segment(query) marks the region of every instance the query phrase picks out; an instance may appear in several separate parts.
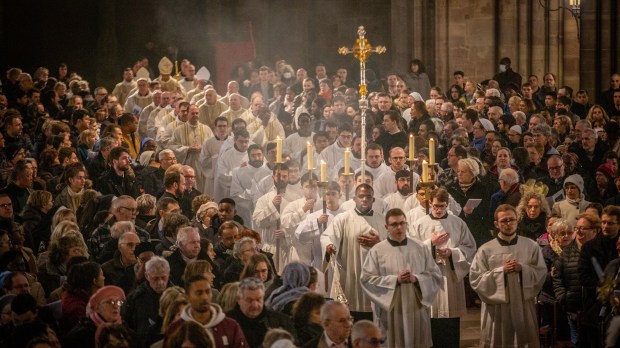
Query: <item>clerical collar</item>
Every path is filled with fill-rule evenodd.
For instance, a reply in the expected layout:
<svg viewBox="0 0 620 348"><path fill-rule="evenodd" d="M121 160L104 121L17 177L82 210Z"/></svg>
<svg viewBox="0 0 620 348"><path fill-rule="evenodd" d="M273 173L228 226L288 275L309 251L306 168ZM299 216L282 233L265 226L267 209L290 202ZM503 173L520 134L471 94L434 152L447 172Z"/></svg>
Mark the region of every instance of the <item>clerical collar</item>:
<svg viewBox="0 0 620 348"><path fill-rule="evenodd" d="M400 242L392 240L389 236L387 239L387 240L389 244L395 247L402 246L406 246L407 244L407 239L406 237Z"/></svg>
<svg viewBox="0 0 620 348"><path fill-rule="evenodd" d="M362 216L373 216L373 212L374 212L372 209L365 213L361 212L357 207L354 209L357 214L357 215Z"/></svg>
<svg viewBox="0 0 620 348"><path fill-rule="evenodd" d="M443 216L439 217L435 217L431 212L429 215L432 220L437 220L446 219L448 215L447 211Z"/></svg>
<svg viewBox="0 0 620 348"><path fill-rule="evenodd" d="M518 236L515 236L511 241L507 241L503 239L500 238L498 233L498 236L496 237L498 241L501 246L505 246L516 245L518 240Z"/></svg>

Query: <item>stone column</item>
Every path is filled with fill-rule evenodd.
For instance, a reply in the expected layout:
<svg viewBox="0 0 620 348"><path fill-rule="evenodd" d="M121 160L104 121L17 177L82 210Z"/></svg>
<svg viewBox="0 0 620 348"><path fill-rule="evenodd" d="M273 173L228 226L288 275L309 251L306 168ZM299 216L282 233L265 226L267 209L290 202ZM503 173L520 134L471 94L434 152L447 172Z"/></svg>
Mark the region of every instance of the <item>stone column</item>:
<svg viewBox="0 0 620 348"><path fill-rule="evenodd" d="M96 62L97 66L95 78L95 83L90 86L97 85L113 86L122 74L122 71L116 71L117 63L117 56L118 50L117 46L116 21L116 0L102 1L97 2L98 11L98 27L99 35L97 39L97 46Z"/></svg>

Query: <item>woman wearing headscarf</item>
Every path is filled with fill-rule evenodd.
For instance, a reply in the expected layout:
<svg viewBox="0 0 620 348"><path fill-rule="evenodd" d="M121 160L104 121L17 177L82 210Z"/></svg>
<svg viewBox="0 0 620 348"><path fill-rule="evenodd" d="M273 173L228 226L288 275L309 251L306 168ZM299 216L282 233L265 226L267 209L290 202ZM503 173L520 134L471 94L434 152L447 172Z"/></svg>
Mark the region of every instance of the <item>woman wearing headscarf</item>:
<svg viewBox="0 0 620 348"><path fill-rule="evenodd" d="M284 268L283 275L283 285L272 292L265 302L266 308L289 315L292 313L293 304L304 294L310 291L308 287L307 287L310 281L310 272L307 265L305 265L299 262L291 262Z"/></svg>

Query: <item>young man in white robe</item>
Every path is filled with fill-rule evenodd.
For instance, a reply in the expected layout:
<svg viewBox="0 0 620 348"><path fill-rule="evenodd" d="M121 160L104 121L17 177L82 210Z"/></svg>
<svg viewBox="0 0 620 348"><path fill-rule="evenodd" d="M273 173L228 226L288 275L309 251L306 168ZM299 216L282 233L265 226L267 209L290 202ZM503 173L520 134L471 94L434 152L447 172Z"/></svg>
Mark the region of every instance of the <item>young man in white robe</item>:
<svg viewBox="0 0 620 348"><path fill-rule="evenodd" d="M286 231L287 235L290 236L292 247L290 261L299 261L309 266L312 260L312 244L304 243L300 243L298 239L293 237L297 228L306 218L310 214L317 211L322 210L322 201L319 195L320 192L317 186L318 179L315 174L306 173L301 178L301 182L303 197L293 201L282 211L282 226Z"/></svg>
<svg viewBox="0 0 620 348"><path fill-rule="evenodd" d="M290 249L291 245L290 236L286 235L285 230L281 225L281 214L292 200L289 199L286 192L288 181L289 169L287 165L279 163L275 165L272 173L274 185L271 191L259 198L252 216L253 222L261 236L262 242L261 250L272 253L277 273L281 274L285 266L289 260Z"/></svg>
<svg viewBox="0 0 620 348"><path fill-rule="evenodd" d="M363 265L360 282L365 293L372 300L375 322L382 330L387 337L387 347L433 347L429 308L432 304L441 285L441 272L432 256L431 251L419 242L407 237L408 224L403 211L396 208L388 211L385 218L385 227L389 233L387 239L375 245L368 253Z"/></svg>
<svg viewBox="0 0 620 348"><path fill-rule="evenodd" d="M482 245L474 257L470 271L470 282L472 289L478 293L482 302L480 347L539 347L539 337L535 303L535 298L542 288L546 278L547 270L540 247L536 242L526 238L517 236L517 214L515 208L504 203L498 207L494 215L494 223L499 232L496 238Z"/></svg>
<svg viewBox="0 0 620 348"><path fill-rule="evenodd" d="M215 201L218 201L224 198L230 197L230 189L232 180L233 170L247 164L248 159L247 150L249 143L249 135L246 129L240 129L235 131L234 136L234 145L221 155L218 158L217 167L217 171L215 175L214 186L214 191Z"/></svg>
<svg viewBox="0 0 620 348"><path fill-rule="evenodd" d="M448 213L449 193L443 189L435 189L430 196L430 214L424 216L418 220L410 223L409 236L422 243L433 256L442 274L442 285L431 308L433 339L435 346L442 347L458 347L460 338L460 317L466 314L466 306L464 280L469 271L476 249L475 241L465 222L457 216Z"/></svg>
<svg viewBox="0 0 620 348"><path fill-rule="evenodd" d="M382 215L373 211L374 193L372 187L367 184L362 184L356 187L354 200L355 208L338 215L320 238L322 251L326 257L335 257L339 274L334 274L334 280L332 286L331 297L336 298L340 295L336 290L341 287L347 300L353 317L357 320L367 319L371 321L373 316L370 298L363 290L360 283L361 269L369 249L386 237ZM338 281L340 286L335 286Z"/></svg>
<svg viewBox="0 0 620 348"><path fill-rule="evenodd" d="M366 147L365 164L365 172L372 174L373 178L379 178L383 172L389 170L389 167L385 164L383 152L383 149L380 145L372 143ZM360 169L356 170L356 173L361 171L361 167Z"/></svg>
<svg viewBox="0 0 620 348"><path fill-rule="evenodd" d="M386 195L384 199L390 209L398 208L404 211L403 207L405 202L407 198L411 196L411 174L409 170L399 170L395 175L395 179L396 191Z"/></svg>
<svg viewBox="0 0 620 348"><path fill-rule="evenodd" d="M198 189L210 196L214 196L214 176L221 148L224 142L229 138L228 134L229 130L229 121L224 117L218 117L215 122L215 128L213 137L209 138L202 143L199 160L199 166L195 169L201 172L204 179L203 186L198 186Z"/></svg>
<svg viewBox="0 0 620 348"><path fill-rule="evenodd" d="M152 92L152 102L148 105L144 107L140 113L138 131L138 133L142 139L148 137L147 124L150 114L155 110L159 108L161 101L161 97L162 93L159 89Z"/></svg>
<svg viewBox="0 0 620 348"><path fill-rule="evenodd" d="M345 149L350 147L351 145L353 134L352 128L348 124L344 124L339 127L338 132L338 137L336 141L321 152L321 160L327 163L327 168L334 168L340 160L344 160L344 155Z"/></svg>
<svg viewBox="0 0 620 348"><path fill-rule="evenodd" d="M387 170L384 170L382 174L374 180L374 186L376 190L376 196L380 198L384 198L388 195L396 191L397 187L395 180L396 171L397 172L404 169L408 169L405 163L406 159L404 149L399 147L395 147L390 150L389 158L390 164ZM412 187L416 187L419 180L419 175L414 172Z"/></svg>
<svg viewBox="0 0 620 348"><path fill-rule="evenodd" d="M237 214L242 217L247 227L255 228L253 225L252 215L255 205L253 198L256 185L256 181L261 179L266 176L270 176L271 172L264 164L263 149L257 144L251 144L248 149L248 156L249 158L248 165L233 170L233 174L231 186L230 196L235 198Z"/></svg>
<svg viewBox="0 0 620 348"><path fill-rule="evenodd" d="M188 121L181 125L176 127L173 131L172 137L167 145L175 152L178 162L196 168L195 172L196 178L196 188L204 189L206 178L201 168L200 156L204 142L213 137L213 133L211 129L198 121L199 111L197 105L190 105L188 112Z"/></svg>
<svg viewBox="0 0 620 348"><path fill-rule="evenodd" d="M354 176L355 180L354 179L355 191L360 184L366 184L373 187L373 175L369 172L364 173L366 174L362 178L361 172L357 172ZM383 199L375 197L374 201L372 203L372 210L376 213L380 215L384 215L389 209L388 205ZM356 209L355 194L353 194L353 198L345 201L341 204L342 209L346 211L352 210ZM341 186L341 190L346 193L346 187ZM347 182L340 179L342 176L339 177L339 182ZM347 198L342 194L341 199Z"/></svg>
<svg viewBox="0 0 620 348"><path fill-rule="evenodd" d="M312 138L314 133L312 131L311 116L305 112L304 114L300 115L300 119L299 121L300 127L297 132L293 133L286 138L283 143L283 151L289 154L295 158L295 159L300 160L300 156L299 155L302 150L307 149L307 144L312 142Z"/></svg>
<svg viewBox="0 0 620 348"><path fill-rule="evenodd" d="M289 169L288 182L286 190L287 198L291 201L304 197L301 185L301 172L299 163L295 160L288 160L285 162ZM258 182L258 184L255 190L255 198L256 200L268 192L273 188L273 177L270 174ZM276 144L274 143L267 143L268 162L265 166L273 168L275 164L275 145L273 148L274 157L273 165L269 165L270 161L271 151L270 144Z"/></svg>
<svg viewBox="0 0 620 348"><path fill-rule="evenodd" d="M322 268L323 255L321 252L321 247L320 238L322 234L333 221L336 216L344 212L340 206L340 197L341 193L339 184L333 181L328 183L325 194L326 208L324 213L322 208L307 215L303 221L299 224L294 233L294 239L299 244L309 249L310 253L307 262L301 256L299 261L318 269Z"/></svg>
<svg viewBox="0 0 620 348"><path fill-rule="evenodd" d="M351 153L349 157L349 173L354 174L361 166L362 161L361 158L361 144L362 144L360 136L354 136L352 141L352 145L350 149ZM344 158L338 162L334 168L328 168L329 172L328 174L331 181L332 180L337 181L339 176L340 171L344 169Z"/></svg>

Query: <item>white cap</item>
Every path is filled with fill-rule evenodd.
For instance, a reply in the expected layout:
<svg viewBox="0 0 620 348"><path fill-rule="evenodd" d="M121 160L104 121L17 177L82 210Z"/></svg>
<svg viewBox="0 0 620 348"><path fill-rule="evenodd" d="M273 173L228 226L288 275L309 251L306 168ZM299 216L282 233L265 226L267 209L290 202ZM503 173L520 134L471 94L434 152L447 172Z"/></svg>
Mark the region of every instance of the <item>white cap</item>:
<svg viewBox="0 0 620 348"><path fill-rule="evenodd" d="M209 71L206 67L202 66L197 72L195 75L195 77L197 80L201 80L205 81L209 80L210 76L210 72Z"/></svg>

